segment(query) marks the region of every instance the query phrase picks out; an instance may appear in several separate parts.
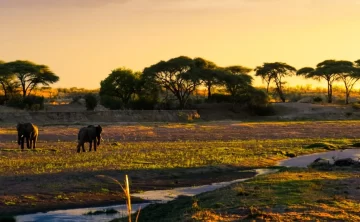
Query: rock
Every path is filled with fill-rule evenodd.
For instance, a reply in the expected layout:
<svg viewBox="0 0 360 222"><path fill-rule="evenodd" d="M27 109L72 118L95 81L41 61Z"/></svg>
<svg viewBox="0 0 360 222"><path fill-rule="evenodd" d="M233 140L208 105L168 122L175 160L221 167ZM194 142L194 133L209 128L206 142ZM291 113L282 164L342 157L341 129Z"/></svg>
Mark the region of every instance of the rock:
<svg viewBox="0 0 360 222"><path fill-rule="evenodd" d="M360 163L350 158L347 158L343 159L339 159L334 162L334 165L337 166L349 166L358 165L356 164Z"/></svg>

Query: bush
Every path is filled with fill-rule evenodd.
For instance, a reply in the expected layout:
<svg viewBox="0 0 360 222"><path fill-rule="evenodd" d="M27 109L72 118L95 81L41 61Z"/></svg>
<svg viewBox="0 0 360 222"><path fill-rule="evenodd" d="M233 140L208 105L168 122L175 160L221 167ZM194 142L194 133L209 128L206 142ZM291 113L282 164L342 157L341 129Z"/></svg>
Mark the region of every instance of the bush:
<svg viewBox="0 0 360 222"><path fill-rule="evenodd" d="M91 93L87 94L84 96L85 102L85 103L87 110L91 110L91 111L95 109L98 103L97 97L93 94L89 94Z"/></svg>
<svg viewBox="0 0 360 222"><path fill-rule="evenodd" d="M121 99L120 99L116 97L106 95L102 95L104 96L101 96L100 101L101 105L102 105L107 108L111 110L117 110L122 109L124 108L124 104L122 103Z"/></svg>
<svg viewBox="0 0 360 222"><path fill-rule="evenodd" d="M207 102L212 103L216 102L214 103L231 102L232 102L232 98L231 95L229 95L214 93L216 94L212 94L210 98L205 101Z"/></svg>
<svg viewBox="0 0 360 222"><path fill-rule="evenodd" d="M313 102L319 103L324 101L323 100L322 97L318 96L317 96L313 98Z"/></svg>
<svg viewBox="0 0 360 222"><path fill-rule="evenodd" d="M259 116L271 116L276 114L276 112L273 106L271 105L250 105L249 107L248 105L248 110L251 114Z"/></svg>
<svg viewBox="0 0 360 222"><path fill-rule="evenodd" d="M76 104L74 103L80 104L80 102L81 96L77 95L72 97L72 102L71 100L70 104Z"/></svg>
<svg viewBox="0 0 360 222"><path fill-rule="evenodd" d="M12 96L7 102L7 106L16 108L25 109L33 111L43 110L44 108L44 101L45 101L44 97L34 96L28 96L23 99L24 98L20 95L15 95L17 96Z"/></svg>
<svg viewBox="0 0 360 222"><path fill-rule="evenodd" d="M130 107L135 110L152 110L156 107L157 101L154 101L150 99L139 97L141 98L139 98L135 100L130 102L129 107Z"/></svg>

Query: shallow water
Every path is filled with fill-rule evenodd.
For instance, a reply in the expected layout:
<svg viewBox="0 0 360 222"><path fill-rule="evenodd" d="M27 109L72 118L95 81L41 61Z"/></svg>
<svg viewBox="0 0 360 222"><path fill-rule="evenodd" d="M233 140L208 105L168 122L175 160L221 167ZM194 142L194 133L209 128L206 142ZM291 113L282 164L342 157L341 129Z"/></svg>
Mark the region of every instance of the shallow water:
<svg viewBox="0 0 360 222"><path fill-rule="evenodd" d="M107 222L113 219L123 217L127 215L127 210L126 205L115 205L106 207L82 208L63 210L51 211L44 213L39 213L17 216L16 219L17 222L33 222L37 221L56 222L93 222L91 221ZM113 209L118 211L120 213L108 215L104 214L98 215L85 215L83 214L100 210L104 210L107 209ZM140 207L143 208L150 204L148 202L143 204L132 204L135 213Z"/></svg>
<svg viewBox="0 0 360 222"><path fill-rule="evenodd" d="M341 150L331 151L323 153L319 153L301 156L285 160L279 162L278 166L295 167L306 167L312 163L312 162L318 158L321 158L328 159L330 163L333 163L335 159L351 158L357 161L360 157L360 149L344 149L346 150Z"/></svg>
<svg viewBox="0 0 360 222"><path fill-rule="evenodd" d="M87 208L83 208L64 210L51 211L44 213L39 213L17 216L16 217L16 221L21 222L49 221L50 222L68 222L72 221L81 222L98 222L109 221L116 218L125 217L127 214L126 205L112 205L114 206ZM241 182L252 178L247 178L245 179L240 179L227 182L223 182L215 183L208 185L189 187L185 187L168 190L162 190L148 191L141 193L131 195L134 197L139 197L152 202L153 203L165 203L172 200L176 199L179 195L188 196L193 196L198 194L215 190L229 185L234 183ZM99 215L83 215L91 211L105 210L107 209L114 209L120 212L118 214L106 215L105 214ZM268 169L256 169L256 176L269 173L276 172L276 170ZM133 204L132 207L135 213L139 208L139 207L144 208L151 203L145 203L143 204Z"/></svg>

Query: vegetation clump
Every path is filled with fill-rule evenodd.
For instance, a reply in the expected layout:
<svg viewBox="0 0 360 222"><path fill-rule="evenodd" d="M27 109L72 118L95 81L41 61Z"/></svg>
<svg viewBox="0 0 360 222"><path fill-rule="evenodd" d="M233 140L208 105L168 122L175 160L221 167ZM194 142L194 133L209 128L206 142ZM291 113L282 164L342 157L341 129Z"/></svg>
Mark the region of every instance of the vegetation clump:
<svg viewBox="0 0 360 222"><path fill-rule="evenodd" d="M107 215L116 214L120 212L114 209L107 209L103 210L91 211L83 215L100 215L105 214Z"/></svg>
<svg viewBox="0 0 360 222"><path fill-rule="evenodd" d="M85 98L85 103L87 110L92 111L95 109L98 103L97 97L93 94L86 94L84 98Z"/></svg>
<svg viewBox="0 0 360 222"><path fill-rule="evenodd" d="M319 143L314 143L307 146L306 148L322 148L328 150L335 150L340 147L337 147L339 146L330 143L324 142L317 142Z"/></svg>

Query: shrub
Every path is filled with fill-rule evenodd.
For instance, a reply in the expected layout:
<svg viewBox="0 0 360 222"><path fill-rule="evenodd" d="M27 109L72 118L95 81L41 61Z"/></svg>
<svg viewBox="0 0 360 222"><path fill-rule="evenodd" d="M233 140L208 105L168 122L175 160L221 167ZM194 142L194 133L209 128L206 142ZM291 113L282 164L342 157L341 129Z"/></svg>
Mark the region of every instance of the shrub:
<svg viewBox="0 0 360 222"><path fill-rule="evenodd" d="M352 104L353 109L358 110L360 110L360 103L358 102Z"/></svg>
<svg viewBox="0 0 360 222"><path fill-rule="evenodd" d="M156 107L157 101L154 101L154 100L141 97L135 100L130 102L129 107L130 107L135 110L152 110Z"/></svg>
<svg viewBox="0 0 360 222"><path fill-rule="evenodd" d="M71 104L78 103L79 105L81 97L82 96L77 95L72 97L72 101L70 102Z"/></svg>
<svg viewBox="0 0 360 222"><path fill-rule="evenodd" d="M12 96L7 102L7 106L12 107L23 109L25 109L35 111L44 109L44 101L45 101L44 97L34 96L28 96L24 98L20 95L15 95L17 96Z"/></svg>
<svg viewBox="0 0 360 222"><path fill-rule="evenodd" d="M124 104L122 103L121 99L120 99L116 97L106 95L102 95L104 96L101 96L100 101L101 105L102 105L107 108L111 110L117 110L122 109L124 108Z"/></svg>
<svg viewBox="0 0 360 222"><path fill-rule="evenodd" d="M322 97L318 96L313 98L313 102L319 103L324 101L323 100Z"/></svg>
<svg viewBox="0 0 360 222"><path fill-rule="evenodd" d="M230 95L215 93L216 94L212 94L210 98L205 101L210 103L214 102L217 103L228 102L232 102L232 98L231 95Z"/></svg>
<svg viewBox="0 0 360 222"><path fill-rule="evenodd" d="M97 97L93 94L89 93L90 94L86 94L84 97L85 101L85 103L87 110L94 110L96 107L98 103Z"/></svg>

